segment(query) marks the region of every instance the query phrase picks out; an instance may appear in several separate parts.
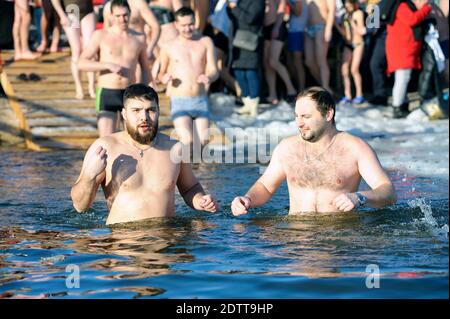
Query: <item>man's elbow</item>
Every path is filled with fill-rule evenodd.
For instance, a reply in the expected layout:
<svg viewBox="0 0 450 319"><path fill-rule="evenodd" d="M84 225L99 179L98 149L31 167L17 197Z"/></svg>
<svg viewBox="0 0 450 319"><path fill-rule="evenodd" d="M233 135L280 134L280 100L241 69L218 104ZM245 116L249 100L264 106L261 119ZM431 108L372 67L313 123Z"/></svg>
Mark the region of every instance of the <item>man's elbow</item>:
<svg viewBox="0 0 450 319"><path fill-rule="evenodd" d="M82 213L86 212L89 208L90 207L84 207L80 206L74 202L73 201L73 206L76 212L78 213Z"/></svg>
<svg viewBox="0 0 450 319"><path fill-rule="evenodd" d="M389 190L388 193L387 199L386 201L386 205L392 205L396 204L397 200L397 194L395 189L392 183L389 183L387 186Z"/></svg>
<svg viewBox="0 0 450 319"><path fill-rule="evenodd" d="M392 205L396 204L397 200L397 195L395 189L394 189L391 195L388 205Z"/></svg>
<svg viewBox="0 0 450 319"><path fill-rule="evenodd" d="M82 213L87 211L90 207L90 206L83 205L77 197L72 188L71 195L71 197L74 209L79 213Z"/></svg>

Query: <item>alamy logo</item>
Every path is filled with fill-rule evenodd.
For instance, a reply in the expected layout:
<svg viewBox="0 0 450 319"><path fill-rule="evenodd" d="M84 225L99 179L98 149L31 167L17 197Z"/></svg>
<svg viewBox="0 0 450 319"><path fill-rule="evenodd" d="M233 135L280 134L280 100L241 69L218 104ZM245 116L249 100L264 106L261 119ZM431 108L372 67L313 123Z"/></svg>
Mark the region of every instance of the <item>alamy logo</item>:
<svg viewBox="0 0 450 319"><path fill-rule="evenodd" d="M66 286L68 289L79 288L80 288L80 269L78 265L71 264L66 267L66 273L69 273L66 279Z"/></svg>
<svg viewBox="0 0 450 319"><path fill-rule="evenodd" d="M366 287L369 289L378 288L376 289L380 288L380 270L378 265L374 264L371 264L366 267L366 273L370 273L369 274L366 278Z"/></svg>
<svg viewBox="0 0 450 319"><path fill-rule="evenodd" d="M370 29L376 29L380 28L380 7L377 5L373 5L371 8L371 13L367 16L366 21L366 27Z"/></svg>
<svg viewBox="0 0 450 319"><path fill-rule="evenodd" d="M80 28L80 10L79 6L74 4L71 4L66 7L66 12L68 16L69 20L69 27L72 28Z"/></svg>

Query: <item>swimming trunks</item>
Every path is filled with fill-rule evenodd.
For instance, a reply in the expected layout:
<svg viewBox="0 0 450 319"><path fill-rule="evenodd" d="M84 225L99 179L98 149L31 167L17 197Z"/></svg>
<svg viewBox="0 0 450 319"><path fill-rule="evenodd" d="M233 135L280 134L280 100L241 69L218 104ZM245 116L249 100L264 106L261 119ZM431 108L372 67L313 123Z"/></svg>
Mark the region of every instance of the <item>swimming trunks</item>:
<svg viewBox="0 0 450 319"><path fill-rule="evenodd" d="M93 12L94 12L93 7L92 1L80 0L63 0L63 3L66 10L68 9L70 10L66 13L76 13L70 8L66 8L70 5L74 5L78 7L79 9L78 14L79 12L79 17L80 21L87 15Z"/></svg>
<svg viewBox="0 0 450 319"><path fill-rule="evenodd" d="M193 97L170 97L171 107L171 111L172 119L174 120L179 117L186 116L193 118L191 119L204 118L210 119L208 104L208 98L205 94L201 96Z"/></svg>
<svg viewBox="0 0 450 319"><path fill-rule="evenodd" d="M350 43L346 41L344 41L344 46L352 51L357 47L364 44L364 42L354 43Z"/></svg>
<svg viewBox="0 0 450 319"><path fill-rule="evenodd" d="M149 6L149 7L155 16L155 17L160 25L162 25L170 23L174 21L175 21L174 16L172 12L166 8L158 6Z"/></svg>
<svg viewBox="0 0 450 319"><path fill-rule="evenodd" d="M123 95L126 89L115 89L97 88L96 101L96 110L98 114L105 111L112 112L120 112L123 107Z"/></svg>
<svg viewBox="0 0 450 319"><path fill-rule="evenodd" d="M272 39L272 32L275 25L276 24L267 25L269 26L264 26L263 31L264 40L268 41L273 40L277 40L283 42L286 40L287 34L287 29L286 24L287 23L283 22L280 27L279 30L278 35L276 39Z"/></svg>
<svg viewBox="0 0 450 319"><path fill-rule="evenodd" d="M288 51L293 52L303 52L304 50L304 32L289 32L288 35Z"/></svg>
<svg viewBox="0 0 450 319"><path fill-rule="evenodd" d="M318 31L325 30L325 24L316 24L314 25L308 26L306 29L306 31L309 37L314 38L315 38L315 36Z"/></svg>

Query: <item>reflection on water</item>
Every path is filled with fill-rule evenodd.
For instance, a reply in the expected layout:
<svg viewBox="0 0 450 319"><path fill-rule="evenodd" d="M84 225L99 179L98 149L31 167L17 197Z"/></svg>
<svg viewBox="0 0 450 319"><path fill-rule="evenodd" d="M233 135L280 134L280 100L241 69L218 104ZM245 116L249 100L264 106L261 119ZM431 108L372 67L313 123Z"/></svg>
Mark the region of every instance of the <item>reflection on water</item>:
<svg viewBox="0 0 450 319"><path fill-rule="evenodd" d="M195 232L201 231L206 228L211 229L214 224L197 221L175 219L173 220L154 220L143 222L126 224L107 229L88 231L67 232L26 230L18 227L10 227L1 229L0 234L2 240L0 244L0 285L16 281L41 282L66 278L65 270L67 265L72 264L80 265L82 269L88 269L101 274L94 276L95 280L122 280L139 279L185 271L171 269L171 265L193 262L194 256L185 248L181 245L186 236L195 241ZM164 293L164 289L153 287L120 287L112 289L116 291L124 290L134 292L141 296L150 296ZM17 297L12 290L1 295L5 297ZM88 295L92 293L98 293L98 289L85 291L81 295ZM28 291L20 288L17 292ZM56 295L61 297L62 293Z"/></svg>
<svg viewBox="0 0 450 319"><path fill-rule="evenodd" d="M194 212L185 206L179 195L176 200L178 218L158 219L109 227L105 226L107 211L101 191L92 210L84 214L77 214L72 207L69 195L71 185L77 177L83 154L79 152L24 153L0 153L0 298L247 298L400 297L405 298L426 296L448 298L448 181L407 176L392 171L391 176L400 192L399 205L388 209L375 211L369 209L360 213L317 215L306 214L287 216L288 191L284 184L269 204L247 216L236 218L231 216L228 206L233 197L246 191L258 174L260 165L225 165L199 166L195 172L207 189L219 197L223 210L216 214ZM371 264L379 265L384 287L376 293L365 288L366 267ZM66 270L71 264L80 267L80 288L71 289L65 284L69 274Z"/></svg>

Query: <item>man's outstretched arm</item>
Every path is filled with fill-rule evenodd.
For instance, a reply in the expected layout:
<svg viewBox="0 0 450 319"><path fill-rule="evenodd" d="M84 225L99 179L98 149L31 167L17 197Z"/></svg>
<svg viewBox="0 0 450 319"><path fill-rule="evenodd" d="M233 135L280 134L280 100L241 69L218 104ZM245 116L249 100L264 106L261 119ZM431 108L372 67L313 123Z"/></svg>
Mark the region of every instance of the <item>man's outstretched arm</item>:
<svg viewBox="0 0 450 319"><path fill-rule="evenodd" d="M211 194L206 194L202 186L195 176L192 170L190 163L181 163L180 172L177 183L177 186L182 197L187 205L196 210L200 210L210 212L215 212L220 208L215 198Z"/></svg>
<svg viewBox="0 0 450 319"><path fill-rule="evenodd" d="M99 143L94 143L88 151L85 157L80 175L71 190L71 196L73 203L73 205L77 212L83 212L90 208L95 198L99 186L105 178L105 172L107 156L106 149L102 147Z"/></svg>
<svg viewBox="0 0 450 319"><path fill-rule="evenodd" d="M387 174L382 167L373 149L365 142L359 139L355 143L354 151L356 156L359 173L371 189L366 191L358 192L366 198L366 204L371 207L376 208L382 208L388 205L395 204L397 199L395 189ZM347 194L342 194L333 201L333 204L341 211L347 212L359 207L359 201L356 193L349 193Z"/></svg>
<svg viewBox="0 0 450 319"><path fill-rule="evenodd" d="M237 216L247 214L249 209L252 208L261 206L268 202L284 180L286 179L286 175L281 163L280 152L281 148L279 144L274 151L270 163L265 172L249 190L244 196L236 197L231 204L231 208L233 215Z"/></svg>

